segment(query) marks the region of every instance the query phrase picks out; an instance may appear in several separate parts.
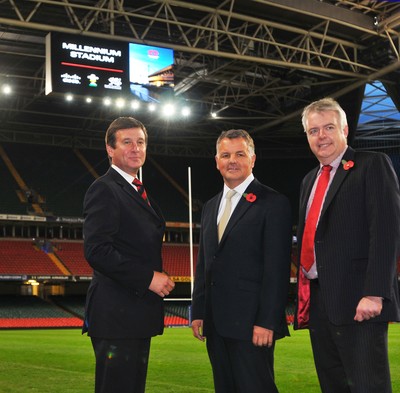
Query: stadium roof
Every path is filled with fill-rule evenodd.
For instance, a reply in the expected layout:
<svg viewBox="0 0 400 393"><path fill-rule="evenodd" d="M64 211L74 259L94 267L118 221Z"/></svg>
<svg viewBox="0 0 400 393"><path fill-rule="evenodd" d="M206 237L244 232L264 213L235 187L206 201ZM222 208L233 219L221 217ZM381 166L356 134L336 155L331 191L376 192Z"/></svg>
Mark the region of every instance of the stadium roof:
<svg viewBox="0 0 400 393"><path fill-rule="evenodd" d="M376 143L378 148L398 148L398 110L400 106L400 3L387 1L309 0L298 1L290 0L137 0L130 2L121 0L77 1L38 0L24 1L2 0L0 4L0 85L11 84L14 94L7 96L0 94L0 141L50 144L103 149L104 130L110 121L120 115L134 115L145 123L151 134L150 152L162 155L210 157L214 154L215 139L223 129L244 127L256 138L258 158L294 158L310 156L300 121L301 110L307 103L324 96L336 97L347 112L350 126L350 142L357 141L356 129L359 122L360 142ZM175 49L175 99L188 104L192 109L191 120L165 120L147 113L123 109L106 108L99 104L87 105L78 100L66 104L62 96L45 96L45 37L50 31L169 47ZM388 94L393 105L389 114L384 97L379 106L369 105L363 95L374 96L365 86L371 82L376 98ZM391 121L375 118L378 111Z"/></svg>

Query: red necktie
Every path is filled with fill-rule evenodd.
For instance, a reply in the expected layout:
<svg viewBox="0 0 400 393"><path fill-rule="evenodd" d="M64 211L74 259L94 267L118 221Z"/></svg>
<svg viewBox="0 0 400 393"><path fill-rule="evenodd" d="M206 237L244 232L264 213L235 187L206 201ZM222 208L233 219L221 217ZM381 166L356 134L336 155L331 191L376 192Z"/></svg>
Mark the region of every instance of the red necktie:
<svg viewBox="0 0 400 393"><path fill-rule="evenodd" d="M142 183L138 178L134 178L133 183L136 187L139 194L146 202L149 206L150 204L150 203L148 199L146 191Z"/></svg>
<svg viewBox="0 0 400 393"><path fill-rule="evenodd" d="M314 262L314 241L317 224L321 209L322 202L324 198L329 181L330 176L330 172L332 168L330 165L323 165L321 174L320 174L312 203L307 216L302 241L300 263L308 273Z"/></svg>

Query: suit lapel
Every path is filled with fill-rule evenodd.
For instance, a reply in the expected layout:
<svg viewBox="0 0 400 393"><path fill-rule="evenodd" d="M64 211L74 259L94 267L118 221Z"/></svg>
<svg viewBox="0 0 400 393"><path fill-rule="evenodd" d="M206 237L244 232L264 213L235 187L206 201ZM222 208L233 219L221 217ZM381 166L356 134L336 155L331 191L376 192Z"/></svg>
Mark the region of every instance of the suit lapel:
<svg viewBox="0 0 400 393"><path fill-rule="evenodd" d="M343 166L341 163L337 169L337 170L330 186L327 193L322 209L321 213L321 217L322 217L332 201L349 172L348 170L344 170ZM349 147L346 151L343 157L343 160L348 161L354 159L354 150Z"/></svg>
<svg viewBox="0 0 400 393"><path fill-rule="evenodd" d="M304 228L307 208L308 201L311 193L312 188L316 178L319 168L320 167L316 167L310 174L309 179L305 182L304 186L304 190L302 191L299 209L299 219L300 217L299 224L298 233L302 233Z"/></svg>
<svg viewBox="0 0 400 393"><path fill-rule="evenodd" d="M321 212L321 217L322 217L332 201L339 189L341 185L347 176L349 171L344 170L343 165L339 165L335 175L329 188L324 201ZM317 167L312 173L309 179L305 185L305 189L300 202L300 206L299 217L303 218L299 224L299 233L302 233L304 226L306 214L307 205L308 201L319 167ZM353 160L355 152L352 148L348 147L343 157L345 161Z"/></svg>
<svg viewBox="0 0 400 393"><path fill-rule="evenodd" d="M211 218L209 222L215 223L213 224L215 225L211 225L210 229L211 233L211 239L216 242L214 243L218 246L218 227L217 222L218 214L218 210L222 197L223 193L221 191L220 193L216 195L214 199L210 204L210 210Z"/></svg>
<svg viewBox="0 0 400 393"><path fill-rule="evenodd" d="M163 219L161 212L156 206L153 201L152 206L149 206L134 188L116 171L112 168L110 168L109 172L112 177L116 183L120 186L123 192L127 193L134 202L138 203L140 207L144 209L149 213L155 216L159 219ZM152 207L154 204L154 208Z"/></svg>
<svg viewBox="0 0 400 393"><path fill-rule="evenodd" d="M239 201L229 220L220 243L220 246L224 241L224 240L229 233L237 224L250 207L251 207L252 203L248 202L242 195ZM245 192L248 193L253 193L257 196L258 183L255 178L252 183L248 186Z"/></svg>

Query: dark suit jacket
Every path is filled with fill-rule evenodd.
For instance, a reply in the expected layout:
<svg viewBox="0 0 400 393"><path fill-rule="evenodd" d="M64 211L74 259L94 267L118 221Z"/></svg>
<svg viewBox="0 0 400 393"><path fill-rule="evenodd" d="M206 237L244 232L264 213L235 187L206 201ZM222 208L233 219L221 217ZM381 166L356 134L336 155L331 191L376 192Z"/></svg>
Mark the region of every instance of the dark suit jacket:
<svg viewBox="0 0 400 393"><path fill-rule="evenodd" d="M379 296L384 298L382 314L370 321L396 321L400 320L399 295L397 286L396 261L400 253L400 197L398 180L388 157L382 153L356 152L349 147L344 155L343 160L354 162L354 166L347 171L340 165L330 186L323 206L315 238L315 248L319 283L328 316L331 322L338 325L355 323L354 318L358 302L365 296ZM304 179L301 187L298 235L298 255L301 255L301 244L304 228L307 202L319 168L314 168ZM301 294L306 290L307 281L299 268L298 287L299 296L295 327L307 327L308 319L302 317L307 306L302 300Z"/></svg>
<svg viewBox="0 0 400 393"><path fill-rule="evenodd" d="M152 207L147 204L127 181L111 167L106 174L95 181L87 191L84 201L84 250L86 259L95 271L87 295L84 331L88 331L89 336L104 338L143 338L161 334L163 330L163 307L162 298L151 292L148 288L153 276L153 271L162 271L162 259L161 254L162 240L165 228L165 222L160 211L154 201L150 199Z"/></svg>
<svg viewBox="0 0 400 393"><path fill-rule="evenodd" d="M255 179L247 188L246 193L253 193L256 197L255 202L249 202L242 196L232 215L220 243L218 243L217 226L217 215L222 193L220 193L204 205L201 222L201 232L192 308L192 319L204 319L203 331L206 336L208 324L212 320L219 334L224 337L251 341L254 325L274 330L276 339L288 334L285 316L285 307L287 300L290 270L291 228L291 214L288 199L270 188L261 184Z"/></svg>

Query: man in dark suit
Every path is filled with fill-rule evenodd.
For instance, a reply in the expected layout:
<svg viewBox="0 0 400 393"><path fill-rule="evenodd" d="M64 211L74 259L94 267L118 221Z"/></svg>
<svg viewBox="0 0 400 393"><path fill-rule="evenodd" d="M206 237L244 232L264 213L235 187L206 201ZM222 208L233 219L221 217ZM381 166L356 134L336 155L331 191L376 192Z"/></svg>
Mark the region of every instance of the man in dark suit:
<svg viewBox="0 0 400 393"><path fill-rule="evenodd" d="M382 153L358 152L347 146L348 127L345 113L336 101L326 97L307 106L303 112L303 125L311 149L321 165L306 175L301 187L298 233L298 251L300 258L298 278L298 300L295 328L309 328L315 364L322 392L327 393L390 393L391 389L387 341L388 321L400 321L399 297L396 273L396 261L400 253L400 204L399 183L389 158ZM329 168L329 182L311 247L311 261L307 267L307 237L308 213L312 208L312 204L323 165Z"/></svg>
<svg viewBox="0 0 400 393"><path fill-rule="evenodd" d="M219 393L274 393L278 391L274 381L273 358L275 340L288 335L285 313L290 273L291 227L290 205L287 198L256 180L251 172L256 159L253 140L245 130L231 130L222 133L217 141L216 165L224 180L224 190L205 204L202 212L200 242L192 306L192 327L194 336L203 341L205 336L209 356L213 371L215 391ZM226 204L230 205L229 215L225 215ZM225 231L220 225L227 221ZM225 197L233 193L230 201Z"/></svg>
<svg viewBox="0 0 400 393"><path fill-rule="evenodd" d="M83 330L91 337L96 359L95 393L144 393L151 337L163 333L163 298L174 288L174 284L162 270L161 248L165 225L161 212L152 198L147 198L142 186L133 184L139 170L145 162L148 136L146 129L142 123L132 117L121 117L111 123L106 133L106 149L112 166L106 174L95 181L87 191L84 201L84 250L87 261L94 270L93 278L88 290L84 326Z"/></svg>

